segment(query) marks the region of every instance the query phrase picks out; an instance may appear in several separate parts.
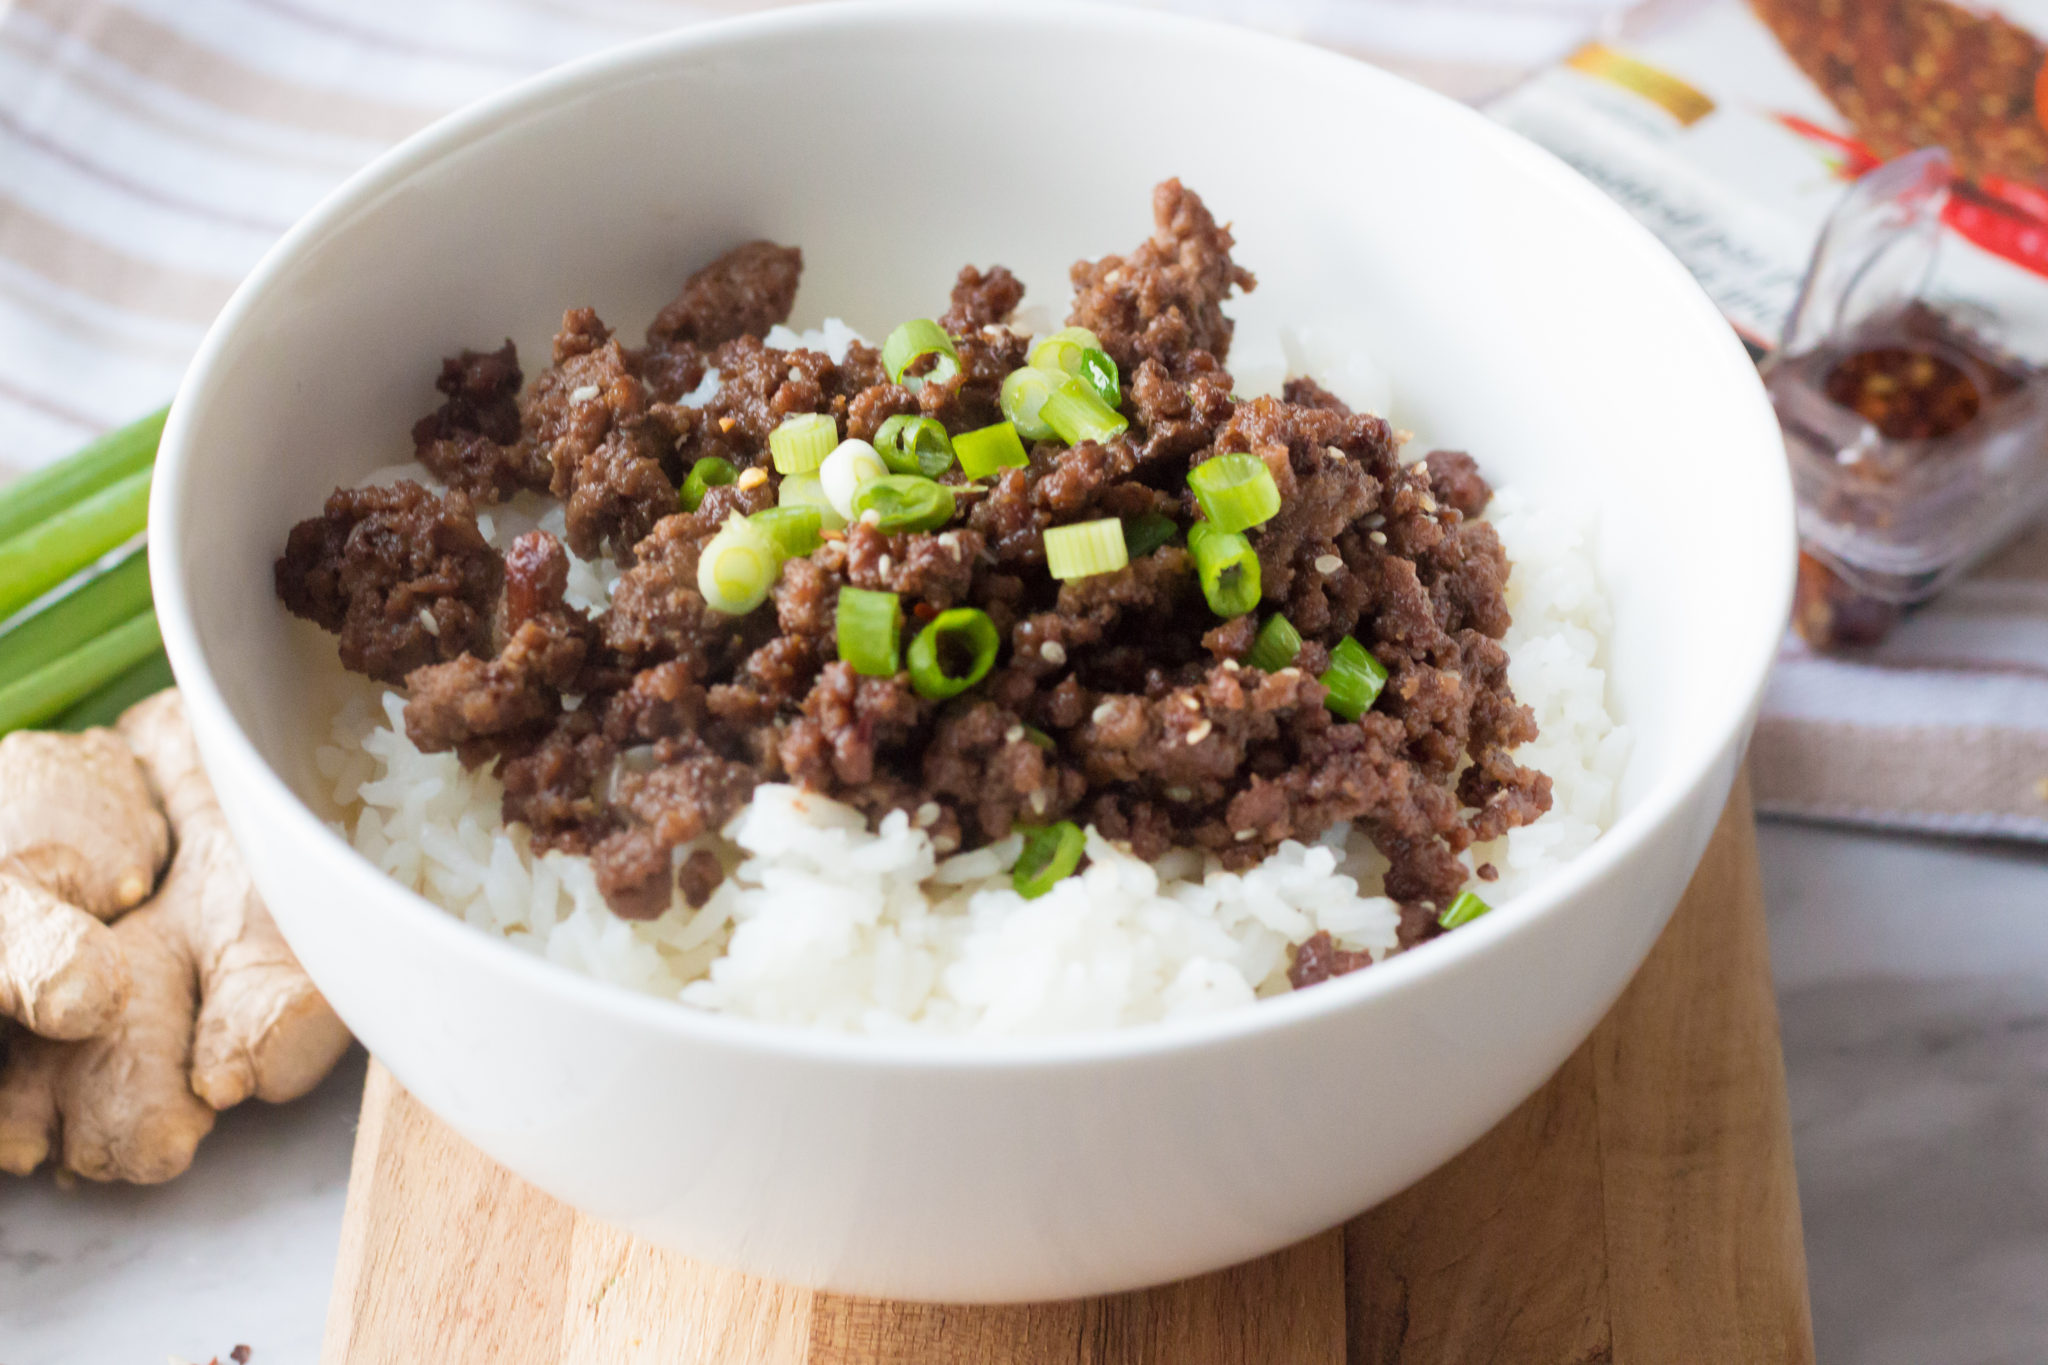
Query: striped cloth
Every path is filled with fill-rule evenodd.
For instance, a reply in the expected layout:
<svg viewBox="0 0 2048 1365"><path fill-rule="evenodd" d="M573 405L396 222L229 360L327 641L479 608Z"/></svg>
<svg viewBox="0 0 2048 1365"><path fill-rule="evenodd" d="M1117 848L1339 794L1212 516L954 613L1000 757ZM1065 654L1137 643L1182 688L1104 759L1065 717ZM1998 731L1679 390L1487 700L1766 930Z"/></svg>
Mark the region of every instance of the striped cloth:
<svg viewBox="0 0 2048 1365"><path fill-rule="evenodd" d="M0 0L0 476L46 461L164 401L219 306L270 243L334 184L396 140L453 108L554 63L665 28L770 6L771 0ZM1909 625L1872 663L1848 665L1812 659L1790 645L1769 697L1755 761L1758 797L1772 809L1959 831L2048 837L2048 539L2040 539L1993 564ZM1481 98L1570 49L1616 17L1627 0L1149 0L1175 9L1252 23L1368 57L1464 98Z"/></svg>

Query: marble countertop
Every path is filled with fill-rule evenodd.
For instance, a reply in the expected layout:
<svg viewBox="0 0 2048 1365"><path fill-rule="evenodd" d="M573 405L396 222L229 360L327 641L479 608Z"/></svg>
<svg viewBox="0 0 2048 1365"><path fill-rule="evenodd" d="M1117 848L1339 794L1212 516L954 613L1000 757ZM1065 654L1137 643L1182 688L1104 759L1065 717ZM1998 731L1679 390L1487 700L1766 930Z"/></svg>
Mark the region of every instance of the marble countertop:
<svg viewBox="0 0 2048 1365"><path fill-rule="evenodd" d="M1820 1360L1832 1365L1988 1365L2048 1360L2048 953L2048 849L1915 840L1777 823L1764 825L1762 841ZM0 1365L155 1365L173 1356L202 1362L246 1342L254 1365L311 1365L317 1358L344 1197L363 1060L355 1053L313 1097L282 1110L243 1109L226 1115L190 1175L161 1189L57 1188L51 1180L0 1181Z"/></svg>

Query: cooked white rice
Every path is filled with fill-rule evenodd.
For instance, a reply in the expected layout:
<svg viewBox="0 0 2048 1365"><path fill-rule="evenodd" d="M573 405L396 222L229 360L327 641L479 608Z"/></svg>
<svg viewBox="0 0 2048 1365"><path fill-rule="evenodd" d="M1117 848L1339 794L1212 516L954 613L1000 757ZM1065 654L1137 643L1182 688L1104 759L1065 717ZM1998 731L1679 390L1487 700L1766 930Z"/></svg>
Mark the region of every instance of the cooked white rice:
<svg viewBox="0 0 2048 1365"><path fill-rule="evenodd" d="M852 808L787 785L765 785L711 846L731 873L700 911L677 899L657 920L629 923L606 908L587 859L556 852L535 856L524 828L500 822L501 785L486 771L465 771L453 754L422 755L405 737L400 693L385 691L346 706L316 758L356 849L397 880L480 929L592 976L698 1007L784 1024L866 1033L1044 1034L1103 1029L1214 1012L1286 990L1289 948L1324 929L1343 947L1382 956L1396 947L1397 906L1377 893L1385 862L1364 837L1340 825L1311 846L1289 841L1257 867L1232 874L1198 851L1178 850L1149 865L1089 831L1087 868L1027 902L1009 884L1019 839L944 858L903 813L890 814L874 832ZM1554 508L1536 512L1508 489L1489 511L1511 560L1509 674L1518 698L1534 709L1542 734L1516 757L1553 778L1554 808L1539 821L1467 853L1470 865L1491 861L1502 875L1482 892L1498 906L1591 844L1608 822L1629 736L1608 714L1601 651L1610 622L1582 522ZM537 524L561 532L561 509L526 494L481 519L499 545ZM569 598L593 611L606 605L612 564L576 562ZM801 340L839 356L856 334L835 321ZM794 345L799 337L770 334L769 344Z"/></svg>

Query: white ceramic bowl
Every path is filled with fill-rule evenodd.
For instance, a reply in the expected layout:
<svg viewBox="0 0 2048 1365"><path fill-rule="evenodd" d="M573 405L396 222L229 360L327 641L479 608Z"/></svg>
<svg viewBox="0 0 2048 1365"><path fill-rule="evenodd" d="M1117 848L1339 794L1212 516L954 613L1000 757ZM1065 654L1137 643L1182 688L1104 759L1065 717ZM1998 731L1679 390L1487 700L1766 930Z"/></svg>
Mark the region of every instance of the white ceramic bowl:
<svg viewBox="0 0 2048 1365"><path fill-rule="evenodd" d="M1644 231L1559 163L1459 106L1350 60L1237 30L1131 12L1035 3L939 3L814 8L686 31L574 64L448 119L382 158L321 205L264 260L215 324L172 409L152 507L157 606L210 773L283 931L342 1017L422 1102L496 1159L579 1208L688 1254L792 1281L875 1295L964 1300L1030 1299L1108 1291L1202 1271L1290 1243L1386 1197L1458 1151L1543 1081L1608 1008L1667 919L1728 793L1790 595L1792 517L1779 433L1744 351L1690 278ZM1341 981L1204 1022L1024 1044L862 1040L766 1029L603 986L475 932L385 879L331 831L313 762L338 674L330 640L291 621L273 597L271 566L286 532L334 487L404 455L441 354L513 335L534 367L565 305L589 303L631 336L695 265L757 234L804 246L799 325L837 314L872 333L939 306L960 263L1006 262L1063 308L1065 265L1142 239L1150 185L1179 174L1230 220L1261 286L1235 307L1245 329L1342 320L1361 328L1396 385L1398 418L1536 497L1598 510L1598 560L1613 598L1612 695L1638 739L1613 830L1550 884L1446 939Z"/></svg>

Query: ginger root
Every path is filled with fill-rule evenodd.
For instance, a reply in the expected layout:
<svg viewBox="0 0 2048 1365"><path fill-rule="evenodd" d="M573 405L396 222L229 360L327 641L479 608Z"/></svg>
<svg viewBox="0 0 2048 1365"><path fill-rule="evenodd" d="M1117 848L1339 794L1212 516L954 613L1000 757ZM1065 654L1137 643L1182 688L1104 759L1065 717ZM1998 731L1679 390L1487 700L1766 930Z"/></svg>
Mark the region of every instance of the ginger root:
<svg viewBox="0 0 2048 1365"><path fill-rule="evenodd" d="M146 903L117 920L109 930L131 982L117 1014L103 1032L78 1042L16 1033L0 1078L0 1169L26 1174L60 1147L63 1165L87 1178L148 1183L169 1179L186 1169L218 1112L253 1096L277 1103L303 1095L328 1073L347 1045L349 1035L292 956L248 877L200 764L175 690L142 701L122 716L117 737L140 760L150 794L167 814L176 845L169 872Z"/></svg>
<svg viewBox="0 0 2048 1365"><path fill-rule="evenodd" d="M151 891L168 850L167 824L129 747L111 730L99 729L77 734L15 732L0 740L0 1010L45 1037L76 1040L102 1032L120 1014L129 988L129 975L105 921L133 907Z"/></svg>

